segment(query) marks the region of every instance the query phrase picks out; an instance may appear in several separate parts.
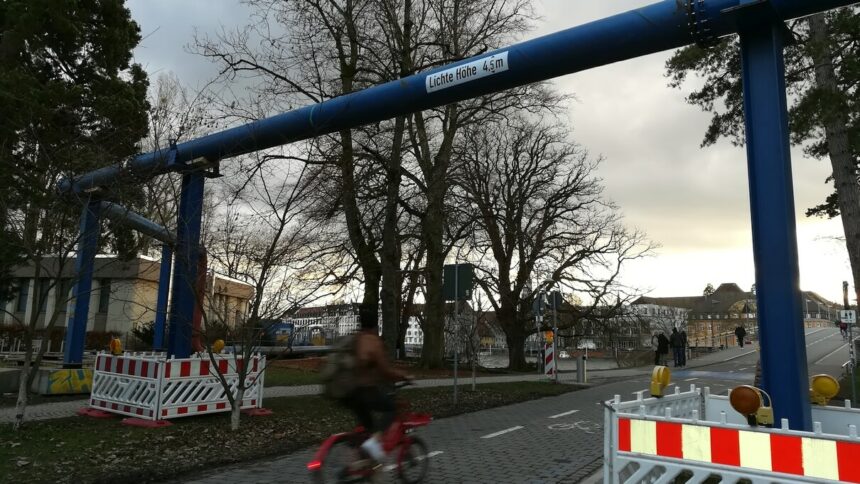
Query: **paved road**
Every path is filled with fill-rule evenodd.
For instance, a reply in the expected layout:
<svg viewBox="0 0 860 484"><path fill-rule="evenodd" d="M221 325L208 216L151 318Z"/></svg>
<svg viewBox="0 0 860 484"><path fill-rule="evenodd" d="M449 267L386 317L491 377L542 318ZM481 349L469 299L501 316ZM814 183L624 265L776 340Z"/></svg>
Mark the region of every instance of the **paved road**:
<svg viewBox="0 0 860 484"><path fill-rule="evenodd" d="M430 483L575 483L597 470L600 464L603 442L603 414L600 402L618 393L624 399L631 399L636 392L648 390L649 376L642 370L631 372L621 379L568 394L436 421L419 433L428 444L431 454ZM687 369L673 371L673 382L687 390L691 384L710 387L715 393L722 393L739 384L752 383L757 359L757 350L748 347L743 349L732 349L705 357ZM207 474L175 482L202 484L229 482L241 484L293 482L306 482L305 464L310 460L312 448L283 458L215 470ZM807 354L811 374L829 371L837 377L848 354L847 347L835 328L806 330ZM390 469L386 474L386 482L395 482Z"/></svg>

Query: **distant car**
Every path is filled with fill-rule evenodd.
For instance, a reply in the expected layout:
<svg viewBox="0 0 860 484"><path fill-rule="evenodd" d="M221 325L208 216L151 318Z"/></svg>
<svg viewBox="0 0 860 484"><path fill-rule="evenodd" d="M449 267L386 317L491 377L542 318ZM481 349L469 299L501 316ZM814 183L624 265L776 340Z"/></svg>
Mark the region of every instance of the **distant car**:
<svg viewBox="0 0 860 484"><path fill-rule="evenodd" d="M567 359L571 358L571 355L565 350L561 350L558 357L561 359Z"/></svg>

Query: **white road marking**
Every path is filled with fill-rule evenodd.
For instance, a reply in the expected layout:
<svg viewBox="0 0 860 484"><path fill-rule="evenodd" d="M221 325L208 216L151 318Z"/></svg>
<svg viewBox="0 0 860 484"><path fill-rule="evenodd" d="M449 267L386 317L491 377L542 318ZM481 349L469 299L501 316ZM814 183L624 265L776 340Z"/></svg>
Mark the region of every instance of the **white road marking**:
<svg viewBox="0 0 860 484"><path fill-rule="evenodd" d="M738 371L743 371L749 369L749 367L743 367L738 369L740 370Z"/></svg>
<svg viewBox="0 0 860 484"><path fill-rule="evenodd" d="M569 415L573 414L579 411L580 410L573 410L566 412L555 415L548 417L549 418L553 419Z"/></svg>
<svg viewBox="0 0 860 484"><path fill-rule="evenodd" d="M383 469L385 472L389 472L396 469L398 465L396 464L388 464L390 465L386 465ZM444 453L443 451L434 451L427 454L423 458L431 458ZM422 460L422 458L421 457L417 457L418 460Z"/></svg>
<svg viewBox="0 0 860 484"><path fill-rule="evenodd" d="M823 357L814 362L813 364L818 364L822 362L831 356L835 354L844 348L845 348L849 345L846 343L829 353Z"/></svg>
<svg viewBox="0 0 860 484"><path fill-rule="evenodd" d="M485 435L480 438L485 439L493 438L510 432L511 432L525 428L522 426L516 426L510 428L489 434Z"/></svg>
<svg viewBox="0 0 860 484"><path fill-rule="evenodd" d="M689 378L682 381L688 382L693 381L699 380L698 379L698 378Z"/></svg>

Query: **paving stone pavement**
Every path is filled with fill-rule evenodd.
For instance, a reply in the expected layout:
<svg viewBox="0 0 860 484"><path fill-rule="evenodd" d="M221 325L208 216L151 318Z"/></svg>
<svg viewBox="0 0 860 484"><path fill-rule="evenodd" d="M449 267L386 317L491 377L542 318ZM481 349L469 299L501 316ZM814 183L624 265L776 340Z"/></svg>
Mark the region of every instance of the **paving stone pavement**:
<svg viewBox="0 0 860 484"><path fill-rule="evenodd" d="M603 445L603 408L599 402L617 386L620 390L626 382L589 388L567 394L439 420L416 433L427 443L431 456L428 483L517 483L538 484L575 483L595 473L601 464ZM308 482L306 466L315 449L307 449L283 457L218 469L200 475L172 481L177 484L211 484L227 482L241 484L296 483ZM383 482L397 482L391 470L385 472Z"/></svg>

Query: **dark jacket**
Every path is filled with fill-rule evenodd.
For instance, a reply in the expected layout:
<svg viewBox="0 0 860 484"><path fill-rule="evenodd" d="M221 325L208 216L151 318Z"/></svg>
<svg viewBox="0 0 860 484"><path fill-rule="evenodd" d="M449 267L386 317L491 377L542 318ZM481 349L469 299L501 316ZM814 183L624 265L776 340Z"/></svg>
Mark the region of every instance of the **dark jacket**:
<svg viewBox="0 0 860 484"><path fill-rule="evenodd" d="M683 341L681 334L674 330L669 339L670 345L674 348L679 347L683 347L684 346Z"/></svg>
<svg viewBox="0 0 860 484"><path fill-rule="evenodd" d="M744 328L740 326L738 326L735 330L735 335L739 338L743 338L746 334L746 332Z"/></svg>
<svg viewBox="0 0 860 484"><path fill-rule="evenodd" d="M669 349L669 341L667 337L663 334L658 335L658 352L663 353L668 353Z"/></svg>

